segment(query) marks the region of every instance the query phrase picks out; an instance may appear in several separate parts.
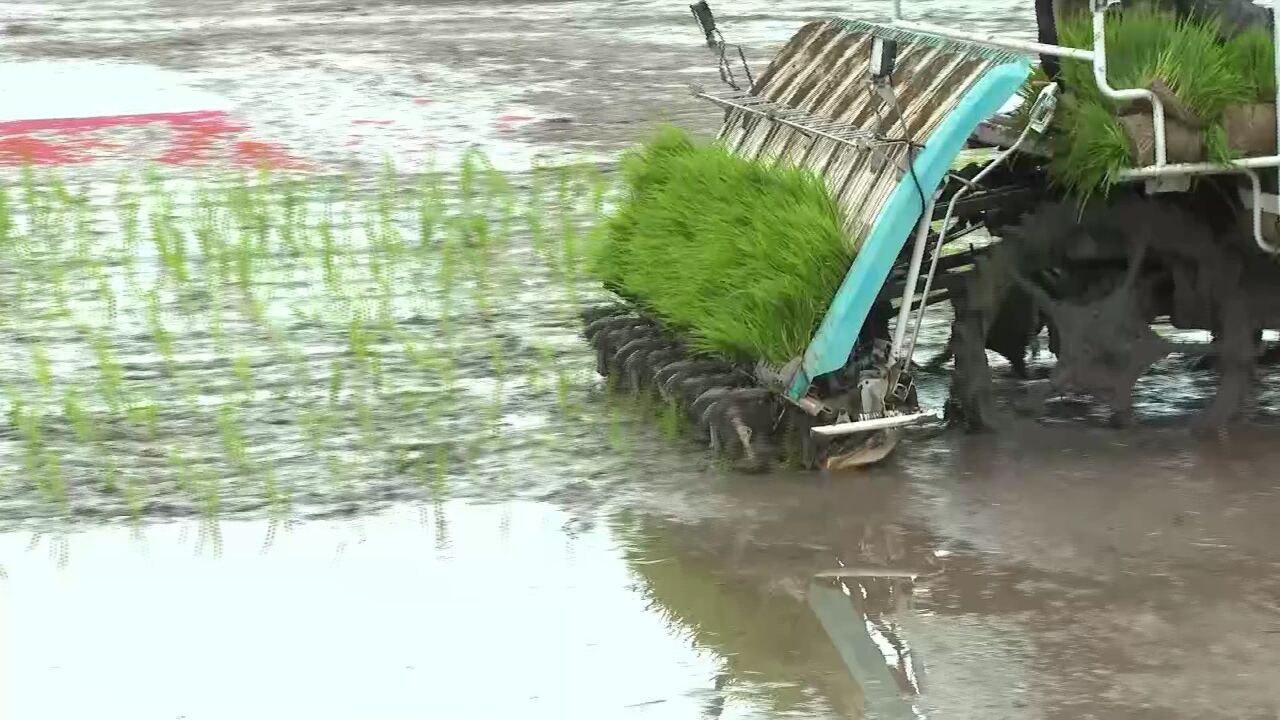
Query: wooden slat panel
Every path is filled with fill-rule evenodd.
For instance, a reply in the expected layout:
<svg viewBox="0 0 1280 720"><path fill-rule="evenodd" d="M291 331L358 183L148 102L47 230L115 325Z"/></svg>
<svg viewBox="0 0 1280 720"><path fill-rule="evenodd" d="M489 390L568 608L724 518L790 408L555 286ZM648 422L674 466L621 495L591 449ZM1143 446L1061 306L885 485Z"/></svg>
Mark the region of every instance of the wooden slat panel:
<svg viewBox="0 0 1280 720"><path fill-rule="evenodd" d="M752 89L752 95L783 107L804 110L821 122L839 123L895 139L904 139L908 132L914 141L922 145L985 72L1003 58L989 50L907 34L896 29L837 19L807 24L781 49ZM906 145L901 143L855 147L812 136L755 114L730 109L720 133L721 142L744 157L797 164L823 175L839 207L849 242L857 248L899 183L910 157ZM906 121L906 130L866 81L873 36L887 35L899 41L898 64L893 77L895 94Z"/></svg>

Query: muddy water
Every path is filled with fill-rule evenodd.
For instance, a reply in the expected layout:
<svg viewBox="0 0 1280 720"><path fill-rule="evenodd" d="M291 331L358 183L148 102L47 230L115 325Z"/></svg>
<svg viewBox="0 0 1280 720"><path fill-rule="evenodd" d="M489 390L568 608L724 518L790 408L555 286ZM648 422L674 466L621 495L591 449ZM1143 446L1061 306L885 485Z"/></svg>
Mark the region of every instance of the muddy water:
<svg viewBox="0 0 1280 720"><path fill-rule="evenodd" d="M502 2L497 4L328 1L264 3L221 0L197 6L182 2L44 2L11 6L3 50L12 60L85 60L154 66L172 72L200 91L221 95L267 135L326 162L358 166L378 162L385 152L416 161L429 150L445 156L458 146L476 142L517 166L537 154L561 150L612 154L639 138L653 121L667 119L706 133L715 130L719 116L689 95L689 82L719 83L711 59L685 3ZM802 21L837 14L869 18L884 18L888 3L866 1L851 3L789 3L784 10L771 3L737 2L717 7L730 41L743 43L757 72ZM935 0L913 4L913 10L944 20L1028 36L1029 2L971 3Z"/></svg>
<svg viewBox="0 0 1280 720"><path fill-rule="evenodd" d="M772 718L775 706L814 717L837 717L825 697L797 682L797 672L832 673L808 658L774 658L767 652L726 665L711 649L690 643L680 619L652 601L658 595L638 568L657 569L671 586L700 581L695 603L713 602L728 595L666 553L657 553L610 527L576 528L563 512L532 502L482 508L448 502L429 512L395 511L339 523L303 522L289 528L251 521L154 525L140 531L102 528L54 540L27 542L13 535L0 540L5 566L4 694L0 704L6 718L100 717L103 706L121 706L121 718L332 717L488 717L531 713L547 717L698 717L711 709L725 717ZM728 624L715 646L730 647L753 628ZM780 614L758 606L746 619L773 624ZM852 685L837 686L851 702Z"/></svg>
<svg viewBox="0 0 1280 720"><path fill-rule="evenodd" d="M602 394L564 298L537 279L487 325L473 323L456 344L463 384L449 429L462 443L394 417L384 431L414 454L444 446L456 469L426 491L412 470L369 461L348 486L317 484L315 457L268 424L256 438L275 449L299 489L298 513L273 530L261 497L228 493L221 522L145 523L140 543L122 521L91 525L86 516L123 516L121 499L94 495L73 524L48 514L16 480L3 487L0 698L8 718L76 717L119 705L132 717L409 716L488 717L508 710L550 717L652 717L1273 718L1280 716L1273 671L1280 659L1280 593L1274 521L1280 506L1275 433L1257 426L1212 443L1194 442L1178 427L1205 399L1213 380L1170 359L1139 386L1142 430L1102 431L1089 405L1060 404L1055 423L1014 425L995 437L914 437L884 468L846 477L799 475L741 478L719 473L700 448L665 438L650 419ZM372 174L389 153L405 168L433 156L447 163L474 142L505 168L520 169L541 155L615 155L662 117L711 133L719 117L689 97L686 83L718 81L684 3L72 2L6 3L0 61L39 91L0 121L60 116L66 104L100 103L87 114L217 109L244 120L250 141L274 145L320 169ZM743 42L757 69L800 22L828 14L883 18L886 3L726 3L714 6L729 39ZM538 348L550 344L570 381L566 414L553 397L508 382L501 434L472 444L466 419L490 413L494 382L483 348L496 333L515 377L538 365ZM1030 36L1031 2L905 3L934 21ZM96 67L95 85L127 78L128 105L76 89L69 72ZM922 353L942 346L946 317L931 318ZM153 522L191 510L157 502L146 513ZM1275 406L1277 385L1264 377L1261 409ZM147 137L137 147L163 154L169 139ZM942 399L944 377L924 387L925 401ZM88 177L116 169L106 162L76 167Z"/></svg>

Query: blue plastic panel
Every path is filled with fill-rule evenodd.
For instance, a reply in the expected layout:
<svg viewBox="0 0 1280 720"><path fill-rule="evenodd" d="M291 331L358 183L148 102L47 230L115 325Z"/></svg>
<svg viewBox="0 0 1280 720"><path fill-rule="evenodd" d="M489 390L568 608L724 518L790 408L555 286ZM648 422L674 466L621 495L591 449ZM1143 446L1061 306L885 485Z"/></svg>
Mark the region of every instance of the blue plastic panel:
<svg viewBox="0 0 1280 720"><path fill-rule="evenodd" d="M920 193L911 174L907 173L900 181L862 245L822 322L805 352L801 366L793 378L788 393L792 399L800 399L806 394L813 379L841 368L845 365L867 317L907 239L911 236L923 210ZM914 161L915 174L927 195L936 189L970 136L979 124L996 113L1023 86L1031 71L1031 65L1024 60L998 64L983 75L930 137Z"/></svg>

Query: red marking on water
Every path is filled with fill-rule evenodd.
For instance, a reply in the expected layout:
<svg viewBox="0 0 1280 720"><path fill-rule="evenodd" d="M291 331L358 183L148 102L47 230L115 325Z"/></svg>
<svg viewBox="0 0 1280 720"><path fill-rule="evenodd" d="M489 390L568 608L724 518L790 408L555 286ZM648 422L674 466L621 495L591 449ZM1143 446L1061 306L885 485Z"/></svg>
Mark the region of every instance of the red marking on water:
<svg viewBox="0 0 1280 720"><path fill-rule="evenodd" d="M498 117L497 120L500 123L505 123L536 120L536 118L529 116L513 114L505 114Z"/></svg>
<svg viewBox="0 0 1280 720"><path fill-rule="evenodd" d="M206 123L221 123L230 128L245 129L229 122L229 115L223 111L193 111L177 113L160 113L70 118L52 118L30 119L0 122L0 135L41 131L60 132L94 130L125 126L137 126L161 123L179 126Z"/></svg>
<svg viewBox="0 0 1280 720"><path fill-rule="evenodd" d="M414 97L413 100L414 104L419 106L428 104L434 102L431 99L423 97Z"/></svg>
<svg viewBox="0 0 1280 720"><path fill-rule="evenodd" d="M237 164L244 166L263 167L270 169L303 169L306 164L284 152L282 148L274 144L247 140L241 140L234 143L235 159Z"/></svg>
<svg viewBox="0 0 1280 720"><path fill-rule="evenodd" d="M119 146L106 140L94 138L85 138L58 143L53 143L47 140L29 135L17 135L0 136L0 164L12 165L21 164L56 164L67 165L91 162L96 156L95 151L115 149Z"/></svg>
<svg viewBox="0 0 1280 720"><path fill-rule="evenodd" d="M131 129L158 130L168 145L152 160L179 166L228 159L233 165L290 169L303 167L303 163L278 145L239 138L250 128L233 120L226 111L203 111L67 118L32 119L0 122L0 164L18 164L31 163L53 165L85 163L101 158L108 151L120 151L127 147L113 139L117 133Z"/></svg>

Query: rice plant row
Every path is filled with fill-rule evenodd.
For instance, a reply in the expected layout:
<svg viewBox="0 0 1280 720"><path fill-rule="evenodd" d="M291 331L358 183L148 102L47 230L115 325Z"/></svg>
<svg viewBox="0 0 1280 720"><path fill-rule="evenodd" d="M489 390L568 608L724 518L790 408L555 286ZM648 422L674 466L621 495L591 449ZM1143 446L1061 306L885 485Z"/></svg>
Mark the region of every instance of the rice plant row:
<svg viewBox="0 0 1280 720"><path fill-rule="evenodd" d="M1216 16L1179 17L1151 2L1135 3L1107 21L1108 78L1115 88L1153 88L1165 95L1170 124L1190 136L1170 145L1193 156L1180 159L1226 162L1242 154L1237 146L1244 137L1230 137L1224 115L1232 109L1247 110L1250 105L1273 103L1275 98L1274 48L1270 30L1256 27L1224 39L1222 25ZM1091 63L1063 59L1060 75L1068 93L1055 118L1054 158L1050 168L1057 183L1083 196L1105 191L1118 180L1118 172L1140 162L1139 144L1149 142L1140 136L1150 131L1124 116L1149 110L1149 106L1122 105L1105 98L1095 83ZM1058 24L1059 41L1066 46L1092 48L1093 40L1091 14L1081 13L1066 16ZM1039 71L1022 93L1024 99L1032 99L1046 79ZM1242 136L1253 134L1245 125L1252 116L1245 112L1236 123L1235 132Z"/></svg>
<svg viewBox="0 0 1280 720"><path fill-rule="evenodd" d="M566 381L546 338L564 330L579 298L589 291L581 261L610 193L603 173L591 166L537 168L515 176L497 172L477 153L456 168L407 177L388 164L379 177L230 174L191 181L151 171L106 186L27 168L0 188L0 404L6 416L0 434L0 521L36 516L135 516L328 505L415 494L438 497L468 464L482 461L498 442L494 430L526 399L537 393L553 407Z"/></svg>
<svg viewBox="0 0 1280 720"><path fill-rule="evenodd" d="M801 354L826 311L853 258L853 244L846 241L833 198L821 177L800 168L768 165L735 156L716 143L700 144L678 128L666 127L622 161L622 175L626 192L591 252L593 271L608 285L689 338L695 350L746 362L765 360L782 365Z"/></svg>

